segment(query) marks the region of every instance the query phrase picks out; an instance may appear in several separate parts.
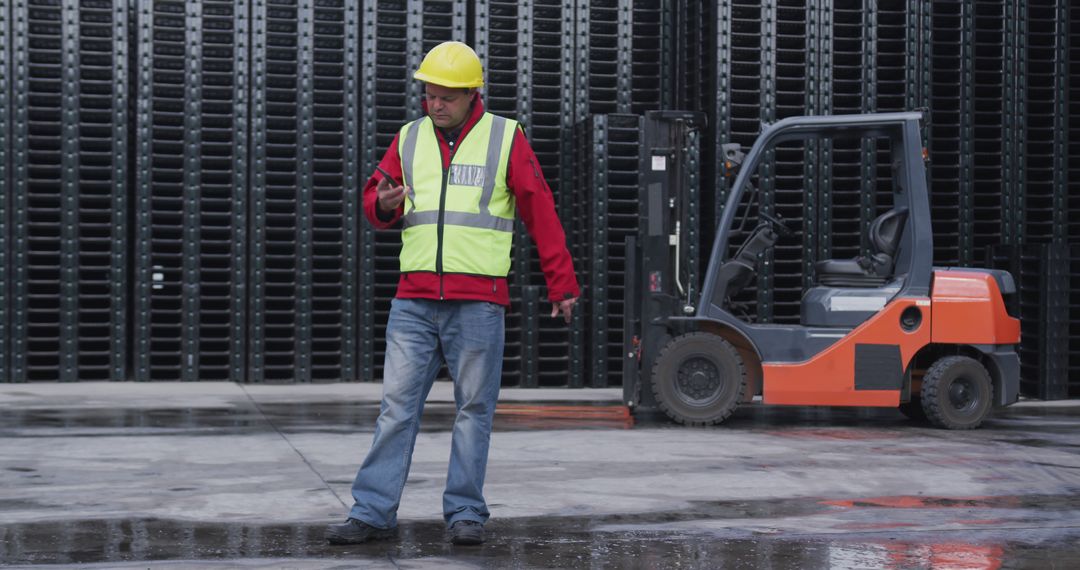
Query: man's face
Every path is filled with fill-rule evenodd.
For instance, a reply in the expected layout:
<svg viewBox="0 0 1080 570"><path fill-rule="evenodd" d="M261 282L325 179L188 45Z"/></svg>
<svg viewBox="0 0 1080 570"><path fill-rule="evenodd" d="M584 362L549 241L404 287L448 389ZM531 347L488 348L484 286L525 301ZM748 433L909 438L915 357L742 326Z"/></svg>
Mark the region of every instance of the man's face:
<svg viewBox="0 0 1080 570"><path fill-rule="evenodd" d="M444 129L455 129L464 123L469 112L472 90L445 87L428 83L425 87L428 114L437 126Z"/></svg>

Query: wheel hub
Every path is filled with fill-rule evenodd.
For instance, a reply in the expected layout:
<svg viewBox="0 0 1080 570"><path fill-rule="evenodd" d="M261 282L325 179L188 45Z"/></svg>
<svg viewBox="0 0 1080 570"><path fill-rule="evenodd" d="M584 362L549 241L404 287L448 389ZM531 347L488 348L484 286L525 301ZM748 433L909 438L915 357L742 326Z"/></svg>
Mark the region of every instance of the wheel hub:
<svg viewBox="0 0 1080 570"><path fill-rule="evenodd" d="M964 411L972 408L977 405L977 393L969 379L965 378L957 378L949 387L949 401L954 410L959 411Z"/></svg>
<svg viewBox="0 0 1080 570"><path fill-rule="evenodd" d="M693 357L685 360L679 368L676 383L677 390L680 398L690 405L701 406L706 405L716 400L722 391L723 384L719 371L714 363L708 359L701 357Z"/></svg>

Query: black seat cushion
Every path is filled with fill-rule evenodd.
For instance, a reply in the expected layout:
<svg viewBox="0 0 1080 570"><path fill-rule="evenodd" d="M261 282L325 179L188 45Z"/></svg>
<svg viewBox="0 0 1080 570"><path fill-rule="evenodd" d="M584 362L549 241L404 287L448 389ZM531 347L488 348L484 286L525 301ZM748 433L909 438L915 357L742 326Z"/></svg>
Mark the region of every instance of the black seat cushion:
<svg viewBox="0 0 1080 570"><path fill-rule="evenodd" d="M831 259L818 262L815 266L819 281L823 285L833 287L878 287L884 285L887 281L887 276L881 276L868 273L861 263L862 258L837 260Z"/></svg>
<svg viewBox="0 0 1080 570"><path fill-rule="evenodd" d="M853 259L831 259L818 262L815 266L820 284L833 287L878 287L884 285L892 275L895 264L894 256L897 252L902 231L907 218L907 208L893 208L878 217L870 224L869 237L874 252L868 256L859 256Z"/></svg>

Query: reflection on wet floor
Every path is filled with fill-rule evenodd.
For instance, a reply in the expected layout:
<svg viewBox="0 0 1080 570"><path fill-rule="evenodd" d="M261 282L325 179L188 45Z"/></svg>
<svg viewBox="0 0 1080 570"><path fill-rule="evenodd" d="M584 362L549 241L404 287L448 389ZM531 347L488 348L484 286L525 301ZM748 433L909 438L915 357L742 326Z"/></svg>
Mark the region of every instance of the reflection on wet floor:
<svg viewBox="0 0 1080 570"><path fill-rule="evenodd" d="M126 436L134 430L172 430L189 434L193 430L213 433L262 431L271 430L275 427L284 431L326 431L355 433L373 430L379 411L379 402L336 402L330 403L262 404L258 406L204 408L118 408L10 409L0 416L0 434L7 430L68 430L75 428L94 430L83 433L68 433L72 436L93 436L108 435L108 430L122 430ZM511 403L500 404L496 411L494 427L497 431L568 429L627 429L634 426L634 419L626 406L606 404L575 404L534 402L526 404ZM438 402L426 404L420 431L429 432L450 431L455 417L454 404ZM33 435L24 431L18 435Z"/></svg>
<svg viewBox="0 0 1080 570"><path fill-rule="evenodd" d="M111 430L149 430L159 433L163 430L241 433L277 429L289 432L310 431L355 433L373 430L379 411L379 402L315 402L251 404L233 407L201 408L111 408L7 409L0 417L0 436L6 431L20 430L20 436L35 435L24 430L68 430L72 428L91 429L84 433L65 432L70 437L108 435ZM704 429L760 429L791 437L842 439L880 438L882 433L837 429L848 427L867 427L898 430L927 426L907 419L896 410L888 408L842 408L748 405L740 408L723 424ZM499 403L493 428L498 431L573 429L618 429L641 428L701 429L676 426L660 413L648 411L631 412L627 407L604 402L588 403L529 402L525 403ZM1007 408L999 411L985 424L986 428L1035 428L1039 434L1075 434L1075 420L1080 408L1039 409ZM425 407L421 428L426 433L452 430L455 414L454 404L445 402L430 402ZM1035 446L1060 444L1035 437L1011 442ZM1052 421L1056 417L1066 420L1055 426Z"/></svg>
<svg viewBox="0 0 1080 570"><path fill-rule="evenodd" d="M452 556L455 560L486 567L506 567L705 568L730 567L811 568L1046 568L1048 561L1061 568L1080 566L1079 530L1071 536L1029 534L1011 537L996 533L875 533L837 537L826 536L723 538L705 534L647 531L596 532L596 525L640 521L642 516L613 516L601 518L561 518L496 520L488 525L488 541L480 547L455 547L447 543L440 522L403 523L395 540L355 546L327 546L323 537L324 524L221 524L154 519L69 521L0 526L0 564L61 564L169 560L302 559L351 560L418 560Z"/></svg>

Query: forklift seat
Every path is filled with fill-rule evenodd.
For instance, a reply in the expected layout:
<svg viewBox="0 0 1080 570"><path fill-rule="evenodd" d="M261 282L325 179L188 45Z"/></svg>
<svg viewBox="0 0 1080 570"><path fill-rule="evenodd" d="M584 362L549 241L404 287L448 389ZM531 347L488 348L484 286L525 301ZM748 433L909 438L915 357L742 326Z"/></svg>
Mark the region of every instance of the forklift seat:
<svg viewBox="0 0 1080 570"><path fill-rule="evenodd" d="M881 287L887 283L893 272L896 255L908 213L907 208L900 207L892 209L877 217L870 226L869 233L872 253L868 256L859 256L853 259L843 260L831 259L818 262L815 267L820 285L831 287Z"/></svg>

